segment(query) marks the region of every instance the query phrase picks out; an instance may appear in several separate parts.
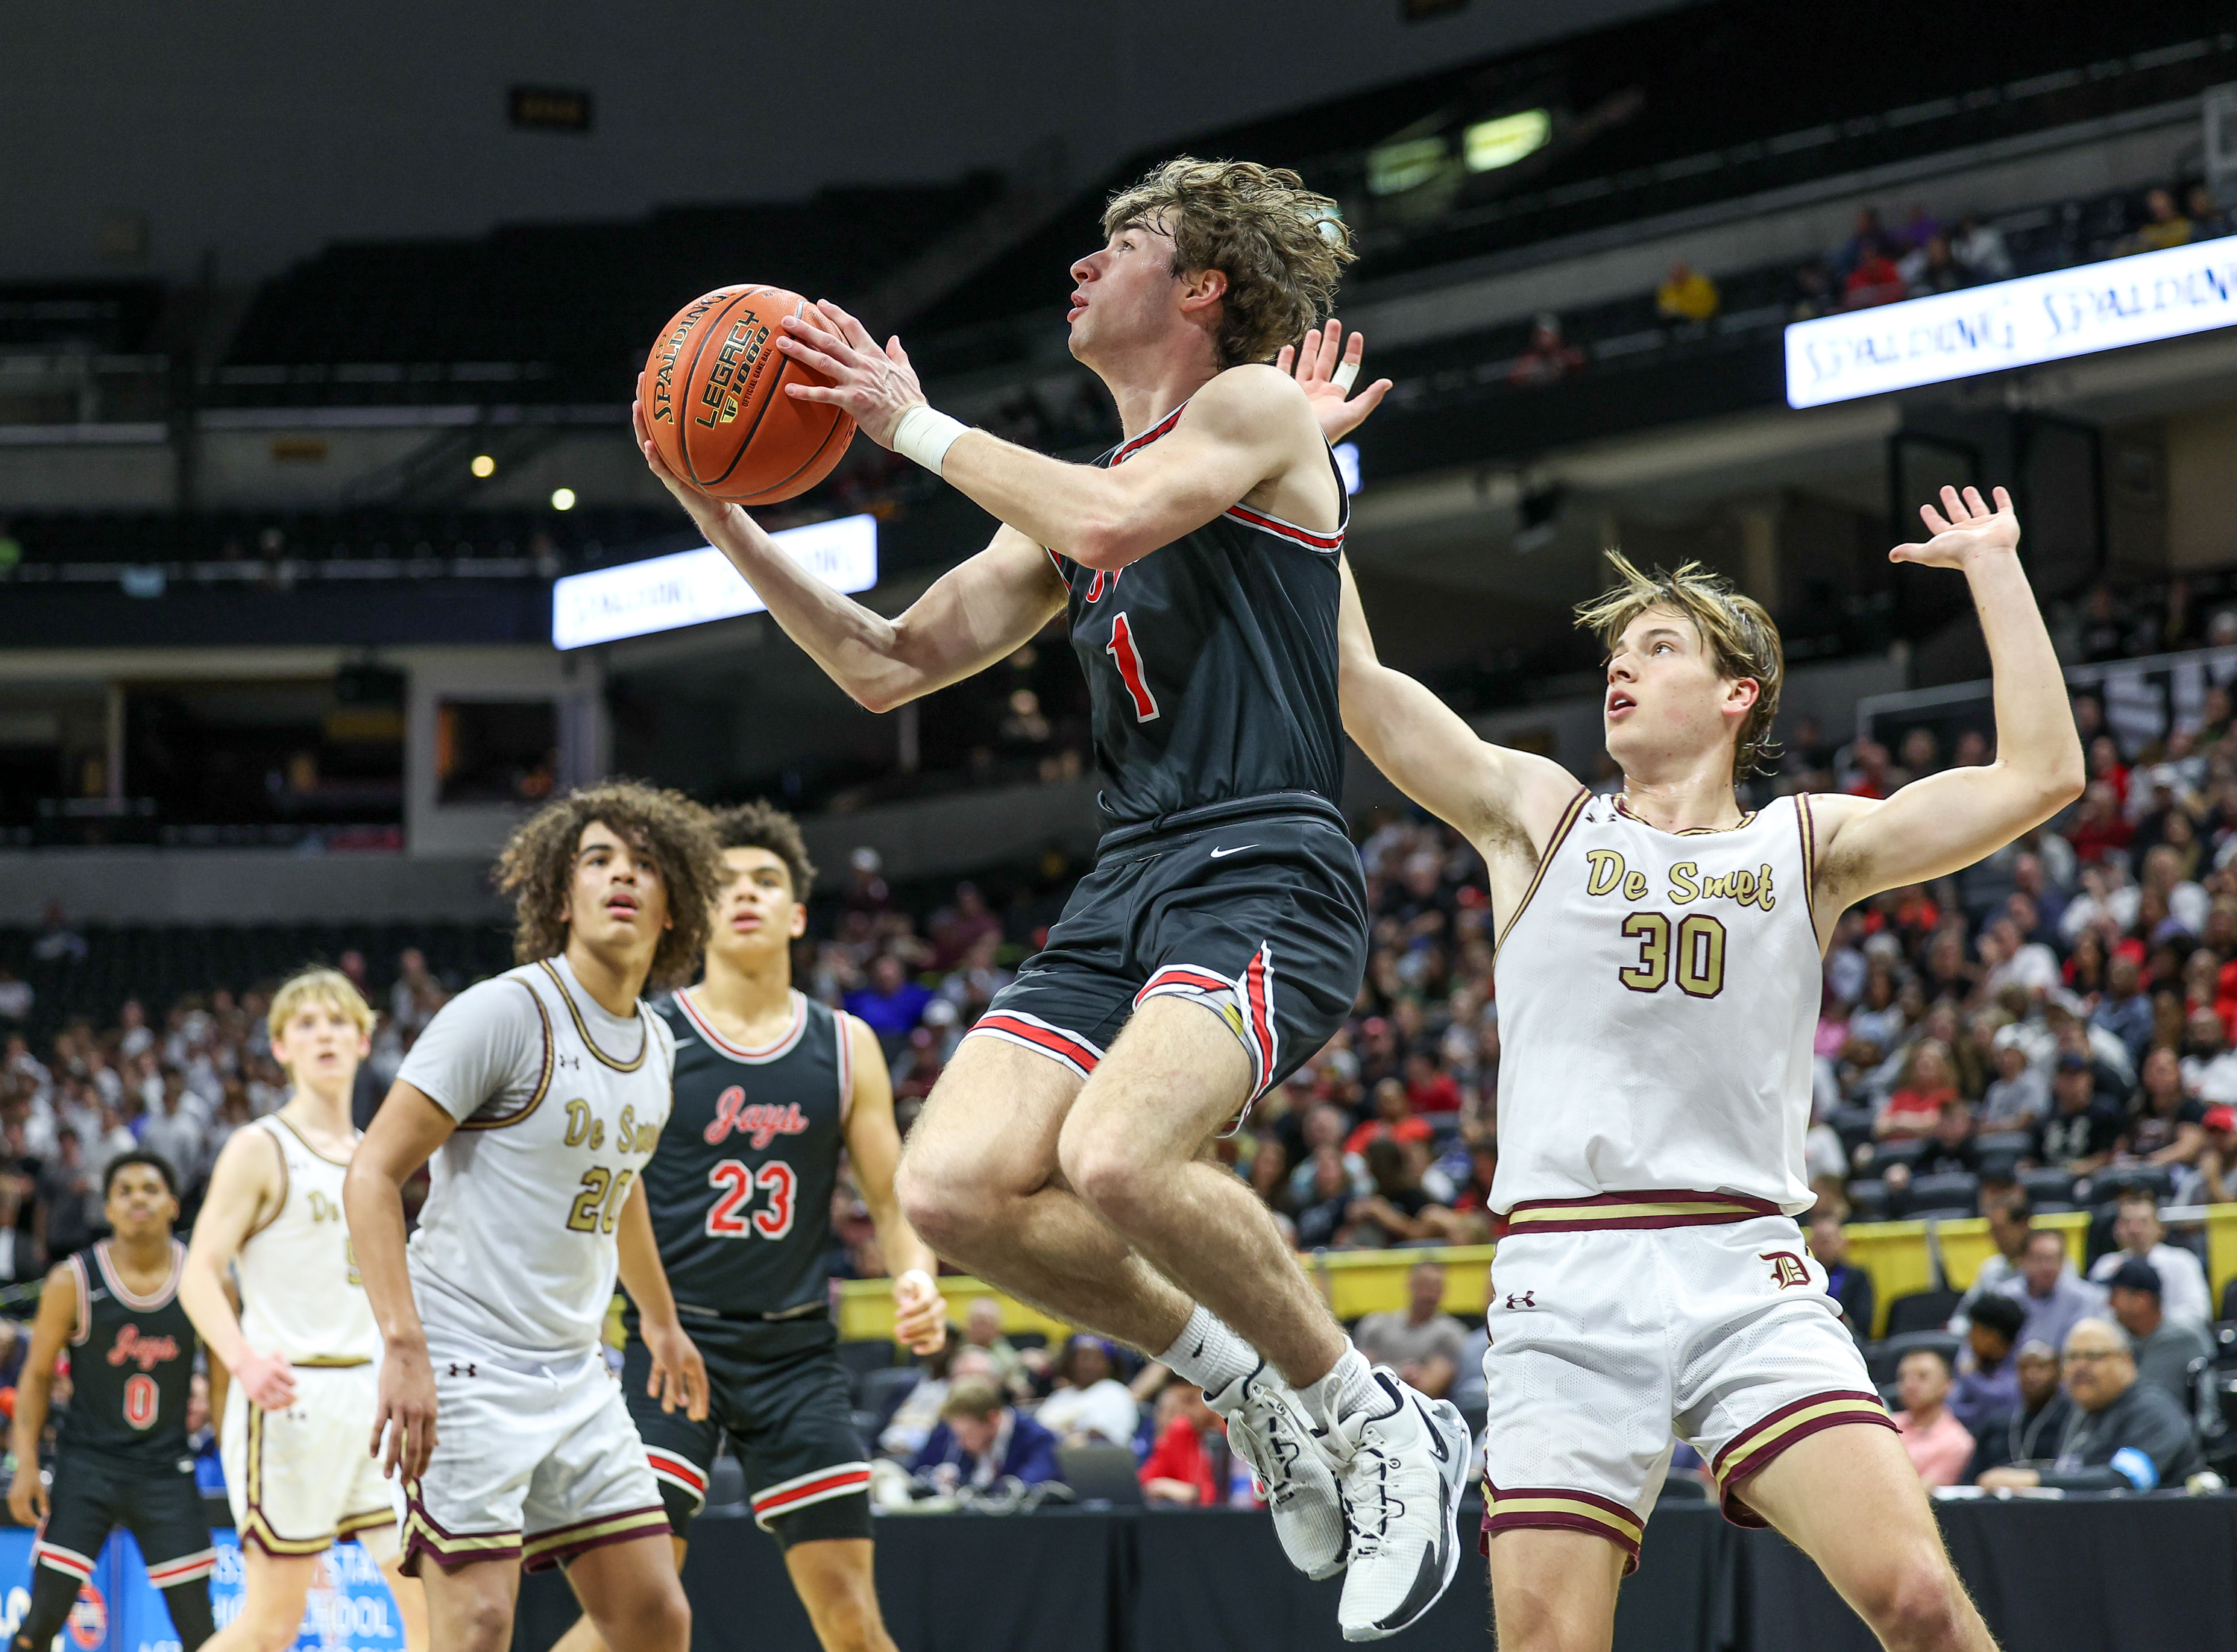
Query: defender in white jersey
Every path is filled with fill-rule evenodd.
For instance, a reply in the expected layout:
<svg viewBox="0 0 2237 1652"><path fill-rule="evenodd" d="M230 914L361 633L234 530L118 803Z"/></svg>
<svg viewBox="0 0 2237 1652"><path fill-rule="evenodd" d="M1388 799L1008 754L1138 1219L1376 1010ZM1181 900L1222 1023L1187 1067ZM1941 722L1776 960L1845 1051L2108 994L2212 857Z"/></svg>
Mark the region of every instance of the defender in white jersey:
<svg viewBox="0 0 2237 1652"><path fill-rule="evenodd" d="M2082 756L2056 658L2016 552L2020 531L2008 498L1944 489L1930 543L1897 547L1893 560L1962 569L1972 588L1995 672L1998 760L1921 779L1888 800L1791 797L1744 815L1734 793L1767 740L1782 668L1777 633L1762 609L1694 567L1648 577L1613 556L1625 582L1579 615L1608 645L1606 745L1626 774L1620 796L1596 799L1551 761L1487 744L1419 684L1378 664L1356 591L1346 588L1342 690L1346 729L1408 794L1465 833L1484 855L1501 931L1494 973L1502 1035L1494 1209L1506 1215L1488 1314L1486 1537L1500 1645L1509 1652L1607 1647L1620 1578L1631 1568L1676 1434L1703 1452L1735 1520L1774 1525L1808 1552L1889 1647L1985 1648L1993 1643L1944 1554L1924 1493L1793 1221L1810 1202L1802 1159L1823 943L1844 909L1870 893L1953 873L2046 819L2082 790Z"/></svg>
<svg viewBox="0 0 2237 1652"><path fill-rule="evenodd" d="M179 1295L213 1357L211 1372L227 1488L244 1557L242 1609L210 1642L221 1652L282 1652L295 1642L320 1555L338 1541L354 1537L387 1575L410 1652L425 1652L426 1607L419 1583L402 1575L394 1508L386 1480L364 1448L375 1412L379 1335L352 1254L342 1205L343 1176L359 1136L350 1116L355 1073L367 1050L374 1016L352 982L337 971L314 968L293 977L274 994L267 1020L274 1052L295 1086L282 1109L238 1130L219 1155L188 1247ZM239 1285L239 1315L226 1289L228 1271Z"/></svg>
<svg viewBox="0 0 2237 1652"><path fill-rule="evenodd" d="M504 1652L521 1568L567 1567L576 1592L614 1652L684 1652L690 1626L657 1486L600 1341L618 1276L639 1309L655 1399L704 1415L705 1369L678 1323L637 1179L668 1116L674 1044L663 1023L638 998L648 980L679 981L698 957L723 864L705 813L678 794L610 782L552 804L518 831L499 863L499 885L517 897L518 968L474 986L441 1010L416 1043L352 1163L346 1194L360 1264L386 1346L373 1446L404 1473L406 1568L426 1583L434 1652ZM432 1159L432 1189L406 1255L400 1195L403 1182Z"/></svg>

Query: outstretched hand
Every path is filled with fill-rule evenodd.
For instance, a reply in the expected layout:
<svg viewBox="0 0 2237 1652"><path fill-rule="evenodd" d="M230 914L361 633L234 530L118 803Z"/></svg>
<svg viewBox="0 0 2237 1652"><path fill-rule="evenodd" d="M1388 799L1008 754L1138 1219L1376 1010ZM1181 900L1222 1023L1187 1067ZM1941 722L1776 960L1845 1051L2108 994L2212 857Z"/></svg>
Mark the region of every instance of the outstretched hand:
<svg viewBox="0 0 2237 1652"><path fill-rule="evenodd" d="M1393 380L1379 378L1355 394L1335 379L1340 365L1349 368L1355 379L1364 352L1363 334L1355 332L1345 345L1342 324L1332 318L1322 327L1307 332L1298 346L1283 346L1274 364L1277 370L1292 375L1306 393L1327 440L1334 444L1363 423L1393 387Z"/></svg>
<svg viewBox="0 0 2237 1652"><path fill-rule="evenodd" d="M1924 543L1904 543L1891 550L1890 561L1962 569L1980 555L2014 552L2022 533L2009 492L2000 485L1993 490L1996 508L1992 512L1976 488L1968 486L1962 496L1953 485L1941 489L1942 510L1923 504L1919 513L1934 537Z"/></svg>
<svg viewBox="0 0 2237 1652"><path fill-rule="evenodd" d="M904 411L927 400L896 334L881 349L860 321L829 300L821 300L796 317L785 319L778 345L789 357L834 381L829 386L789 383L785 388L795 398L835 405L852 418L860 429L879 444L891 449L893 436Z"/></svg>
<svg viewBox="0 0 2237 1652"><path fill-rule="evenodd" d="M738 506L703 492L674 473L661 455L652 438L642 402L632 400L632 420L636 441L650 469L709 536Z"/></svg>

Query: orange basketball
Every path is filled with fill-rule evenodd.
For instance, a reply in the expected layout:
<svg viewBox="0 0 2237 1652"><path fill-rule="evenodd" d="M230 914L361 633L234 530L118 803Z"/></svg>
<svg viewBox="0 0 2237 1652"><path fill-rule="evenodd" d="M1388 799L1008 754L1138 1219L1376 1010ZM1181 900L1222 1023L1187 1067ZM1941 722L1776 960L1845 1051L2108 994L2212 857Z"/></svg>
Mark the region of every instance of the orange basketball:
<svg viewBox="0 0 2237 1652"><path fill-rule="evenodd" d="M766 286L736 286L705 293L678 312L657 338L641 375L638 395L657 451L672 472L709 495L749 506L777 503L805 492L828 476L845 452L855 430L853 419L834 405L795 398L782 391L787 383L829 384L775 347L782 319L808 311L808 302L795 293Z"/></svg>

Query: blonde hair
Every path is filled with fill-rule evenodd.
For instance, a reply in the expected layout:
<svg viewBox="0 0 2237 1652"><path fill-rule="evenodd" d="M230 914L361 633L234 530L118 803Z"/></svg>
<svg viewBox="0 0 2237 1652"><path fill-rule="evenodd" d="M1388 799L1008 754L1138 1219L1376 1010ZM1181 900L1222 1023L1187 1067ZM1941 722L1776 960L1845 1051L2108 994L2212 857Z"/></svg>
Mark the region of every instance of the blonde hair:
<svg viewBox="0 0 2237 1652"><path fill-rule="evenodd" d="M322 1003L338 1010L364 1034L371 1034L375 1015L353 982L338 970L320 965L303 970L287 980L274 993L267 1016L267 1031L276 1051L287 1023L308 1004Z"/></svg>
<svg viewBox="0 0 2237 1652"><path fill-rule="evenodd" d="M1736 784L1757 772L1770 773L1765 761L1778 755L1769 734L1778 708L1784 673L1783 648L1776 626L1760 603L1738 591L1727 579L1689 561L1673 574L1657 567L1651 574L1641 571L1618 550L1604 551L1620 582L1575 609L1576 622L1613 650L1625 631L1641 614L1658 609L1672 610L1694 623L1721 679L1755 681L1759 694L1740 729L1734 753L1733 778Z"/></svg>
<svg viewBox="0 0 2237 1652"><path fill-rule="evenodd" d="M1202 161L1184 155L1166 162L1110 199L1102 219L1106 240L1132 223L1170 235L1174 243L1173 274L1217 269L1228 279L1216 343L1221 367L1268 360L1330 313L1342 267L1357 256L1336 201L1308 189L1296 172L1238 161Z"/></svg>

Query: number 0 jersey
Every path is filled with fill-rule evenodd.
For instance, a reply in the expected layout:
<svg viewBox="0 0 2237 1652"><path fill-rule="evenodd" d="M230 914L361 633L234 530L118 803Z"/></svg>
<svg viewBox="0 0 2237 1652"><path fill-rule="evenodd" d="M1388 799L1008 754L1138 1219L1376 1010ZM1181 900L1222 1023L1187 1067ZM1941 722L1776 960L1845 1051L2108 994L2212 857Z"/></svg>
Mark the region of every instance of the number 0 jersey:
<svg viewBox="0 0 2237 1652"><path fill-rule="evenodd" d="M1491 1201L1495 1210L1620 1194L1720 1192L1797 1214L1813 1202L1803 1167L1823 966L1811 908L1815 839L1806 796L1779 799L1730 830L1666 833L1633 816L1620 800L1579 793L1554 834L1521 905L1503 929L1494 971L1501 1048L1498 1089L1499 1162ZM1668 1226L1706 1213L1647 1199L1623 1220L1627 1225Z"/></svg>
<svg viewBox="0 0 2237 1652"><path fill-rule="evenodd" d="M1049 552L1067 585L1070 636L1090 687L1095 758L1104 780L1101 805L1113 827L1138 825L1203 806L1281 792L1310 792L1333 801L1341 794L1343 757L1337 681L1338 561L1349 507L1346 498L1335 531L1310 530L1238 503L1204 526L1115 571L1094 570ZM1179 407L1097 462L1113 468L1171 431L1184 411Z"/></svg>
<svg viewBox="0 0 2237 1652"><path fill-rule="evenodd" d="M173 1471L192 1455L185 1423L197 1334L176 1293L186 1251L174 1240L169 1277L153 1294L137 1297L124 1287L113 1260L111 1241L102 1241L69 1259L68 1274L76 1293L76 1327L70 1339L71 1399L58 1433L57 1446Z"/></svg>
<svg viewBox="0 0 2237 1652"><path fill-rule="evenodd" d="M617 1276L617 1223L669 1115L672 1048L666 1024L643 1002L630 1018L613 1016L582 989L564 957L522 966L476 984L443 1007L417 1040L398 1074L460 1122L431 1161L431 1191L406 1254L416 1300L431 1340L465 1339L531 1363L596 1348Z"/></svg>
<svg viewBox="0 0 2237 1652"><path fill-rule="evenodd" d="M828 1304L832 1202L853 1088L848 1017L792 992L792 1019L784 1034L763 1049L742 1048L723 1037L684 990L663 1012L677 1051L670 1125L644 1175L650 1212L670 1285L682 1313L749 1320L807 1315Z"/></svg>

